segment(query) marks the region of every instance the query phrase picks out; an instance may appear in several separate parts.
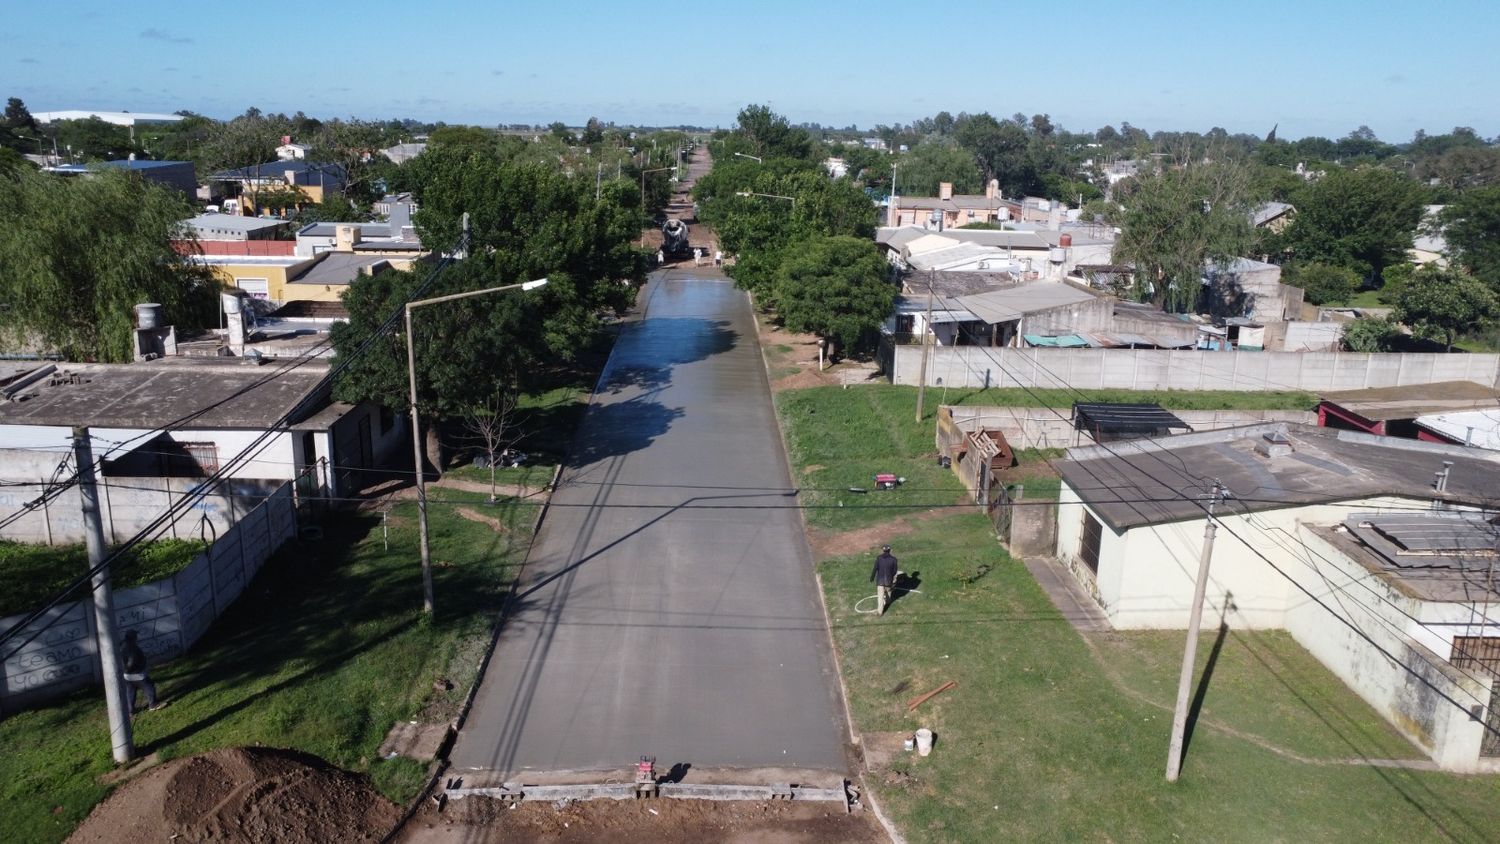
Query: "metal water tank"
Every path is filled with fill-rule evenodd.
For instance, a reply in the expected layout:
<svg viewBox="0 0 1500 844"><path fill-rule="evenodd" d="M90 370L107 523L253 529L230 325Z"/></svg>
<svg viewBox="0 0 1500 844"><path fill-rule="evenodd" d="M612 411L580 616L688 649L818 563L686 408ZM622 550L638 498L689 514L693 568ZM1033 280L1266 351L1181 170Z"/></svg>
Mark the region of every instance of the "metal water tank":
<svg viewBox="0 0 1500 844"><path fill-rule="evenodd" d="M241 312L241 301L238 295L231 293L221 293L221 300L222 309L225 314L237 314Z"/></svg>
<svg viewBox="0 0 1500 844"><path fill-rule="evenodd" d="M157 303L142 303L135 306L137 327L141 329L155 329L160 327L162 322L162 306Z"/></svg>

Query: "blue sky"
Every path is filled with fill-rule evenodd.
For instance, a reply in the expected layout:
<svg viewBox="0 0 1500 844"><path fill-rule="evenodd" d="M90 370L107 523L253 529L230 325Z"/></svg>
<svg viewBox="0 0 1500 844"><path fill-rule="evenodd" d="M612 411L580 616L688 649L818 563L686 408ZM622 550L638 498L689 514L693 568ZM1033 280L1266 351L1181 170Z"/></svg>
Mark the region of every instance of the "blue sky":
<svg viewBox="0 0 1500 844"><path fill-rule="evenodd" d="M11 3L0 19L0 96L21 96L34 111L74 108L145 111L189 110L229 117L249 107L319 116L402 117L484 124L562 120L577 125L592 115L622 123L729 125L743 104L765 101L793 120L837 125L905 122L940 111L1045 112L1068 129L1092 129L1125 121L1150 130L1212 128L1263 134L1279 122L1281 137L1340 136L1365 123L1387 141L1407 141L1418 127L1435 134L1465 124L1487 137L1500 135L1499 0L1396 4L1385 0L1109 3L975 2L710 2L463 2L302 0L277 11L263 3L74 0L68 4Z"/></svg>

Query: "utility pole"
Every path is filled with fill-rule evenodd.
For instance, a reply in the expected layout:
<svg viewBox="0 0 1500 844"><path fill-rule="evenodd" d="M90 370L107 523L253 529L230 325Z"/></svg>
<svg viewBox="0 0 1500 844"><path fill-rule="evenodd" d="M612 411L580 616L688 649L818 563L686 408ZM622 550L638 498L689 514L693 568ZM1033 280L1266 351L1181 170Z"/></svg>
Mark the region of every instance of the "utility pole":
<svg viewBox="0 0 1500 844"><path fill-rule="evenodd" d="M1214 506L1224 497L1225 489L1215 480L1208 504L1206 525L1195 586L1194 600L1191 612L1174 716L1166 775L1168 782L1176 782L1180 773L1191 682L1194 674L1197 645L1209 571L1217 525L1214 519Z"/></svg>
<svg viewBox="0 0 1500 844"><path fill-rule="evenodd" d="M921 336L922 344L921 364L919 374L919 388L915 416L915 421L921 422L923 417L925 396L925 384L929 353L928 333L932 333L932 313L934 292L932 282L933 271L929 270L928 288L929 294L927 300L925 320ZM935 341L935 332L933 337Z"/></svg>
<svg viewBox="0 0 1500 844"><path fill-rule="evenodd" d="M107 553L101 521L88 427L76 425L73 429L74 458L77 467L88 560L92 576L92 589L97 635L96 642L103 678L114 762L124 764L133 760L135 755L131 723L121 679L120 665L116 652L115 619L109 569L104 563Z"/></svg>

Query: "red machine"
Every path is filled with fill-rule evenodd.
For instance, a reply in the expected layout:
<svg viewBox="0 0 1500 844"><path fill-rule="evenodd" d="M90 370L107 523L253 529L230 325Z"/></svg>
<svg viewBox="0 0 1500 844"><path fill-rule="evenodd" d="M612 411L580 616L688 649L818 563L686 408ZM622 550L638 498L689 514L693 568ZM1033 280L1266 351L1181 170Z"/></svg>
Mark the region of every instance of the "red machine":
<svg viewBox="0 0 1500 844"><path fill-rule="evenodd" d="M888 490L893 489L905 482L903 478L891 473L879 473L874 476L875 485L877 489Z"/></svg>

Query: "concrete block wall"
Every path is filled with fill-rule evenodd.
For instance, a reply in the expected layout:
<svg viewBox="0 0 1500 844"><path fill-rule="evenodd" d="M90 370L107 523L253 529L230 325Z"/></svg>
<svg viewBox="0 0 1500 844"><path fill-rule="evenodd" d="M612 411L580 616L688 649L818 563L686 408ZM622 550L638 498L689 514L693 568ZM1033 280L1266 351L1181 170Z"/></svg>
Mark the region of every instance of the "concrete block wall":
<svg viewBox="0 0 1500 844"><path fill-rule="evenodd" d="M962 406L943 406L956 430L968 432L983 428L1000 430L1014 448L1065 448L1093 443L1092 438L1075 428L1070 420L1071 408L1041 408ZM1208 410L1204 411L1172 411L1196 431L1214 430L1273 421L1280 421L1316 424L1317 416L1314 411L1265 411Z"/></svg>
<svg viewBox="0 0 1500 844"><path fill-rule="evenodd" d="M99 500L106 541L121 542L144 529L171 506L202 487L203 480L191 478L133 477L107 477L98 479ZM187 508L182 510L157 535L167 538L202 538L209 541L228 532L243 514L255 509L266 496L287 482L280 480L229 479L222 481ZM0 539L33 544L75 544L84 542L80 495L75 487L64 492L0 530ZM12 486L0 493L0 520L19 513L42 494L42 482L32 485Z"/></svg>
<svg viewBox="0 0 1500 844"><path fill-rule="evenodd" d="M244 514L188 566L171 577L113 593L118 634L134 629L151 664L156 664L184 654L208 629L214 620L239 596L267 559L296 532L295 505L290 482L283 482L272 495ZM85 593L83 599L67 602L49 611L0 647L0 655L18 651L0 666L0 714L29 708L80 688L101 685L102 677L96 645L97 631L91 598ZM7 631L24 619L24 614L0 619L0 632Z"/></svg>
<svg viewBox="0 0 1500 844"><path fill-rule="evenodd" d="M930 347L926 384L953 387L1007 387L1160 390L1231 390L1236 391L1305 390L1314 392L1422 384L1453 380L1467 380L1500 387L1500 354L1454 354L1307 352L1213 352L1175 350L1000 348L970 346ZM896 384L917 385L923 347L884 344L882 355L888 377Z"/></svg>

